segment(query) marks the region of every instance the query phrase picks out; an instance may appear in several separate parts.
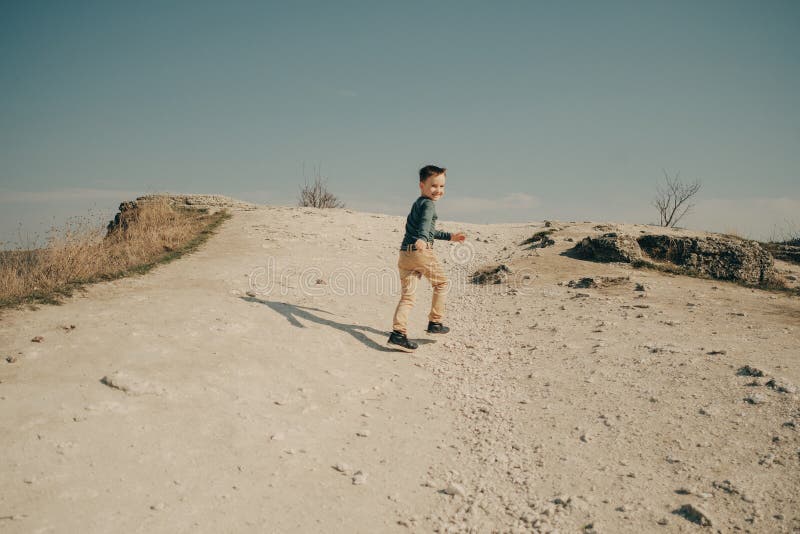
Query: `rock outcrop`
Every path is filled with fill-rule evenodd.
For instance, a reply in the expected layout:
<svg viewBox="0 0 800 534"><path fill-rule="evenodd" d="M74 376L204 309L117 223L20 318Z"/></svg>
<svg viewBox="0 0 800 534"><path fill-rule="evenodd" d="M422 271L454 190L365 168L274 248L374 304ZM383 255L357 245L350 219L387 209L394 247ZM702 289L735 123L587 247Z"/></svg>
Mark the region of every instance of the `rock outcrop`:
<svg viewBox="0 0 800 534"><path fill-rule="evenodd" d="M774 278L774 258L756 242L742 239L721 236L695 237L675 237L667 235L643 235L637 240L641 248L650 258L660 261L666 261L687 269L691 272L717 279L741 281L750 284L758 284Z"/></svg>
<svg viewBox="0 0 800 534"><path fill-rule="evenodd" d="M257 208L257 205L221 195L187 194L178 194L162 195L156 194L137 197L136 202L144 202L166 198L170 204L175 207L181 207L193 209L203 209L208 210L210 214L223 209L246 210L252 210Z"/></svg>
<svg viewBox="0 0 800 534"><path fill-rule="evenodd" d="M602 262L624 262L628 263L642 259L642 252L640 247L635 238L631 236L618 234L613 232L604 234L599 237L587 237L577 244L572 250L575 256L584 259Z"/></svg>
<svg viewBox="0 0 800 534"><path fill-rule="evenodd" d="M118 212L108 224L106 228L107 230L107 237L118 230L125 230L139 218L139 207L136 201L125 201L119 204Z"/></svg>
<svg viewBox="0 0 800 534"><path fill-rule="evenodd" d="M256 209L257 205L234 199L226 196L218 195L186 194L180 195L154 194L137 197L135 201L124 201L119 206L119 211L107 226L107 236L119 229L123 230L138 219L139 209L144 203L166 200L171 207L204 210L212 214L224 209L243 210L251 210Z"/></svg>
<svg viewBox="0 0 800 534"><path fill-rule="evenodd" d="M662 234L646 234L636 238L632 236L607 233L601 236L584 238L571 252L579 258L602 262L655 263L667 263L678 267L691 274L725 280L737 281L752 285L760 284L775 278L774 261L770 253L763 249L757 242L726 236L693 237Z"/></svg>

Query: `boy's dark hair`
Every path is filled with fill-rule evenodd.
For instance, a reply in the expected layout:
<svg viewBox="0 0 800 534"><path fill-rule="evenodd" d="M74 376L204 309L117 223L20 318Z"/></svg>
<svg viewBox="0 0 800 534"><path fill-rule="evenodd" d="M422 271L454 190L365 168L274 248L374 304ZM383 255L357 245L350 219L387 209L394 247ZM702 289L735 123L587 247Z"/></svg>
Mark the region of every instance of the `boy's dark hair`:
<svg viewBox="0 0 800 534"><path fill-rule="evenodd" d="M430 177L445 173L447 169L443 168L433 165L427 165L419 170L419 181L422 182L426 180Z"/></svg>

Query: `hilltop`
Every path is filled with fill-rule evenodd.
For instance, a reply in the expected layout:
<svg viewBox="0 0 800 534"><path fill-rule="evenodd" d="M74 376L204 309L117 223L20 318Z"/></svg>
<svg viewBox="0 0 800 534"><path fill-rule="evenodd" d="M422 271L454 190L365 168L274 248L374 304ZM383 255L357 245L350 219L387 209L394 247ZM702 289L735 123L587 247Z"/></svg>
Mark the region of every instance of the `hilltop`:
<svg viewBox="0 0 800 534"><path fill-rule="evenodd" d="M4 531L291 532L470 532L686 532L707 523L722 531L790 532L800 528L800 406L797 349L800 303L794 291L798 266L776 259L771 268L787 289L682 275L662 264L643 269L636 263L586 261L575 250L585 240L656 234L713 240L722 236L602 222L544 222L484 225L439 221L439 228L467 232L468 245L437 242L436 249L451 277L446 338L423 334L431 289L421 284L408 335L422 345L415 355L390 351L384 346L397 296L396 259L405 218L352 211L227 204L233 215L201 249L144 275L95 284L62 305L4 312L0 322L0 398L4 459L0 520Z"/></svg>

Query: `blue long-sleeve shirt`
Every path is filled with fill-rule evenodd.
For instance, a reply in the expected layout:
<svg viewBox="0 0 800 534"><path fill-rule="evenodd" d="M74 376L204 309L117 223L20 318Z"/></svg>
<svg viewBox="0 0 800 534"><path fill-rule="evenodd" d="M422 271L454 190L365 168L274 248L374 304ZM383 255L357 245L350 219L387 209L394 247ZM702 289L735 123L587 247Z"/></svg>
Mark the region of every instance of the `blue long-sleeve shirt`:
<svg viewBox="0 0 800 534"><path fill-rule="evenodd" d="M422 239L432 244L434 239L447 240L451 240L451 233L439 231L435 228L437 217L434 201L421 195L414 203L407 218L404 238L401 247L402 248L415 243L418 239Z"/></svg>

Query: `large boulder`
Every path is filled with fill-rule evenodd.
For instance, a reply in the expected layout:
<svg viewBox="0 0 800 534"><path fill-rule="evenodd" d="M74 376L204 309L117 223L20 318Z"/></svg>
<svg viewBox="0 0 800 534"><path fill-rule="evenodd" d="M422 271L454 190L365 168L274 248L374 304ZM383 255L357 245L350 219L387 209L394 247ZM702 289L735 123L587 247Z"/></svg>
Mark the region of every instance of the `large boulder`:
<svg viewBox="0 0 800 534"><path fill-rule="evenodd" d="M660 261L666 261L682 267L693 273L718 279L739 281L751 284L758 284L772 279L775 275L773 257L756 242L732 237L719 236L693 237L662 235L643 235L637 240L641 248L650 258Z"/></svg>
<svg viewBox="0 0 800 534"><path fill-rule="evenodd" d="M573 254L579 258L602 262L624 262L628 263L642 259L642 252L638 243L633 237L626 235L622 235L615 233L607 233L597 237L586 237L573 248Z"/></svg>
<svg viewBox="0 0 800 534"><path fill-rule="evenodd" d="M755 285L772 280L775 276L773 256L756 242L733 237L715 235L703 237L679 236L663 234L648 234L636 237L614 233L607 233L597 237L586 237L572 249L572 253L577 257L593 261L608 262L646 263L665 262L677 266L691 274L725 280L737 281Z"/></svg>

